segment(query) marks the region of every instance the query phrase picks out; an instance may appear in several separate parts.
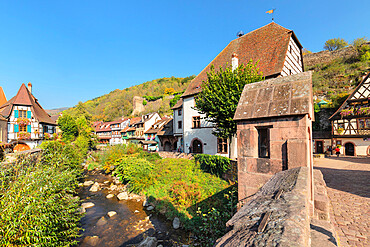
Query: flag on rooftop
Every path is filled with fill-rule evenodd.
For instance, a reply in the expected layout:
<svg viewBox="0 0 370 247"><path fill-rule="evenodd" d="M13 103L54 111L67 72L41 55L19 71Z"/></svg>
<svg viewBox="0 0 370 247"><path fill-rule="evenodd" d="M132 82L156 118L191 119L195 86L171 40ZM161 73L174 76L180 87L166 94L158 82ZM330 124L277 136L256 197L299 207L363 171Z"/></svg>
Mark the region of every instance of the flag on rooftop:
<svg viewBox="0 0 370 247"><path fill-rule="evenodd" d="M267 11L265 12L271 14L274 12L274 9Z"/></svg>

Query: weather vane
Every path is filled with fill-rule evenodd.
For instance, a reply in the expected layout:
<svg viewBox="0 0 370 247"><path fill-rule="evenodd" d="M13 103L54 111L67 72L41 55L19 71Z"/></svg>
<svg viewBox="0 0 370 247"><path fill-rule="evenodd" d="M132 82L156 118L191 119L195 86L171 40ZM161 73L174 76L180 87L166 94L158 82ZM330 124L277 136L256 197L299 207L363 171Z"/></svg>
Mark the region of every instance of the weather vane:
<svg viewBox="0 0 370 247"><path fill-rule="evenodd" d="M277 9L275 8L273 9L272 9L268 11L265 12L271 14L272 14L272 22L274 22L274 11Z"/></svg>

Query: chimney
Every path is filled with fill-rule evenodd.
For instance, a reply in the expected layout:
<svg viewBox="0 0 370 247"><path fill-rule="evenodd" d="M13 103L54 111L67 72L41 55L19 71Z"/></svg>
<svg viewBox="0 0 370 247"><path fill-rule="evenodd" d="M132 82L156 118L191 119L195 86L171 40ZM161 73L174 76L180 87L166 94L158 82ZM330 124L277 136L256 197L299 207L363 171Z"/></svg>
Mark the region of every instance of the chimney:
<svg viewBox="0 0 370 247"><path fill-rule="evenodd" d="M30 81L28 84L28 89L31 94L32 94L32 85Z"/></svg>
<svg viewBox="0 0 370 247"><path fill-rule="evenodd" d="M238 55L234 52L232 55L232 71L234 71L238 66Z"/></svg>

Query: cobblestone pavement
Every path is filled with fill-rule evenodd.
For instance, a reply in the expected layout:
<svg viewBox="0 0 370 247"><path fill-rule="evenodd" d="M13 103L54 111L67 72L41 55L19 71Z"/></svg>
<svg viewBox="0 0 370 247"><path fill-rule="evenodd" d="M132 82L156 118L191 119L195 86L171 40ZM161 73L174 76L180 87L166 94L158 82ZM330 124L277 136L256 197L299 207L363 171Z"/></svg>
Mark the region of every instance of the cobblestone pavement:
<svg viewBox="0 0 370 247"><path fill-rule="evenodd" d="M332 206L331 219L335 226L338 238L339 246L370 246L370 158L344 157L331 157L329 158L315 159L314 162L315 169L319 169L323 173L324 179L327 185L327 190Z"/></svg>

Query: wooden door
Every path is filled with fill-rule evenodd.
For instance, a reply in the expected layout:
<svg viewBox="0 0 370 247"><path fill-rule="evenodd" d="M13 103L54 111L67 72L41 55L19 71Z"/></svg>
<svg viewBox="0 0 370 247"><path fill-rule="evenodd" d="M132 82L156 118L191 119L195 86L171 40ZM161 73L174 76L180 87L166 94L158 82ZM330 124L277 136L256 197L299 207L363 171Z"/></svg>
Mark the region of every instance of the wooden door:
<svg viewBox="0 0 370 247"><path fill-rule="evenodd" d="M323 153L323 141L316 141L316 153L321 154Z"/></svg>
<svg viewBox="0 0 370 247"><path fill-rule="evenodd" d="M349 156L353 156L355 155L354 144L352 143L346 143L345 146L345 155Z"/></svg>
<svg viewBox="0 0 370 247"><path fill-rule="evenodd" d="M193 143L192 148L193 146L193 153L203 153L203 148L202 143L198 140L194 140Z"/></svg>

